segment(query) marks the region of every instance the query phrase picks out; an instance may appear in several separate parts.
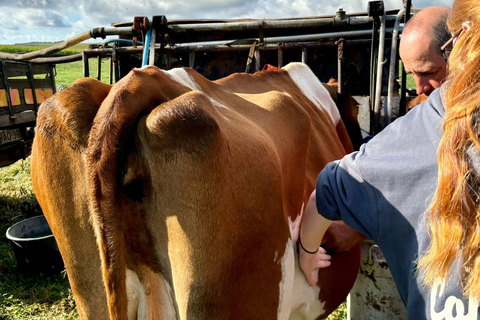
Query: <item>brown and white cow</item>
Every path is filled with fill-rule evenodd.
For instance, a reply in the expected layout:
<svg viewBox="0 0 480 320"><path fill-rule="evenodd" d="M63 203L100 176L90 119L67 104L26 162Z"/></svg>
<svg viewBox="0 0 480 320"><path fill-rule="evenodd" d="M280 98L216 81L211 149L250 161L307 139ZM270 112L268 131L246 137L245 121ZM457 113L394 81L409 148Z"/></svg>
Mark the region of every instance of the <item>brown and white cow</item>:
<svg viewBox="0 0 480 320"><path fill-rule="evenodd" d="M333 253L332 266L319 272L319 287L313 288L308 285L295 259L297 239L304 206L315 185L316 177L325 164L341 157L352 148L336 107L326 90L305 64L293 63L278 71L265 71L254 74L237 74L212 82L190 69L184 68L166 71L153 67L135 69L112 87L91 79L82 79L44 103L40 108L32 156L32 178L37 198L57 240L82 319L261 319L313 319L325 317L345 299L357 275L359 262L359 245L347 251Z"/></svg>

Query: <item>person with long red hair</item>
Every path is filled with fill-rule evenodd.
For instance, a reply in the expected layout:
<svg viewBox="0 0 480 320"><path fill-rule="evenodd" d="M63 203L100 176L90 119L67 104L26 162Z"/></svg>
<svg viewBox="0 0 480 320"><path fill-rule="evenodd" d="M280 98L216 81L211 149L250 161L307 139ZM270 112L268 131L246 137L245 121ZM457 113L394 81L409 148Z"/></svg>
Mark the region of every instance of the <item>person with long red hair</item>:
<svg viewBox="0 0 480 320"><path fill-rule="evenodd" d="M480 2L476 0L455 0L447 23L452 36L447 45L453 41L454 47L449 57L449 75L446 82L432 93L421 108L415 108L405 116L398 119L355 152L327 165L317 178L317 189L312 194L305 210L299 240L299 263L309 283L314 286L318 269L329 265L329 255L320 246L322 237L331 220L340 220L363 233L379 245L386 258L401 297L407 308L410 319L479 319L480 283L480 84Z"/></svg>

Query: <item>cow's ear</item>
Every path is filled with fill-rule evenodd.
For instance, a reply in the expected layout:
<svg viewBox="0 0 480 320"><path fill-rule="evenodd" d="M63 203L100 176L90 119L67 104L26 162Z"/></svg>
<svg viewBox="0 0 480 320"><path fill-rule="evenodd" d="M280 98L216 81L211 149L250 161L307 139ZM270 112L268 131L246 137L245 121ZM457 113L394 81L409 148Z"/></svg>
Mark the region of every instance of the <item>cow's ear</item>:
<svg viewBox="0 0 480 320"><path fill-rule="evenodd" d="M210 100L204 93L197 91L193 91L184 94L173 100L164 103L155 108L148 116L145 123L145 130L143 136L140 132L140 139L144 138L143 143L148 144L156 149L178 151L193 155L198 155L204 153L211 147L219 133L219 126L215 117L218 117L218 112L215 108Z"/></svg>

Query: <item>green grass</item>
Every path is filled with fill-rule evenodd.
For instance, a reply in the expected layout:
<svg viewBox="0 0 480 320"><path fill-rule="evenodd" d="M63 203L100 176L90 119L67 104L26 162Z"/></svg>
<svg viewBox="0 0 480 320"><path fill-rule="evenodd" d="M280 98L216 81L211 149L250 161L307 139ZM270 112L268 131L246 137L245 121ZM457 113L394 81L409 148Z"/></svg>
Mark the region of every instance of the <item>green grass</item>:
<svg viewBox="0 0 480 320"><path fill-rule="evenodd" d="M415 80L414 80L412 75L411 74L407 74L406 87L406 88L415 92L416 92L416 87ZM400 59L399 64L399 70L401 70L402 62Z"/></svg>
<svg viewBox="0 0 480 320"><path fill-rule="evenodd" d="M70 62L72 63L57 64L56 67L57 74L55 78L55 82L57 86L63 84L69 86L76 80L83 77L83 61ZM109 59L102 59L101 62L102 69L101 72L101 82L109 83L110 78L109 75L109 66L110 64ZM89 61L90 76L96 79L97 73L98 60L95 58L91 58Z"/></svg>
<svg viewBox="0 0 480 320"><path fill-rule="evenodd" d="M0 50L1 52L12 53L20 53L18 54L26 53L43 49L44 48L48 47L48 45L42 46L34 46L12 45L0 45ZM84 46L84 45L80 44L79 45L71 47L61 51L54 54L52 55L57 56L62 56L80 53ZM87 47L88 49L88 44Z"/></svg>
<svg viewBox="0 0 480 320"><path fill-rule="evenodd" d="M346 320L347 318L347 307L346 302L344 302L331 314L327 317L327 320Z"/></svg>
<svg viewBox="0 0 480 320"><path fill-rule="evenodd" d="M69 320L78 318L73 298L65 272L51 275L39 274L22 274L17 270L15 256L10 242L5 235L7 228L16 222L38 215L42 213L34 194L30 177L30 157L25 160L21 160L9 166L0 168L0 320Z"/></svg>
<svg viewBox="0 0 480 320"><path fill-rule="evenodd" d="M408 74L407 77L407 81L406 88L407 88L413 91L416 91L416 87L415 80L414 80L412 75L410 74Z"/></svg>

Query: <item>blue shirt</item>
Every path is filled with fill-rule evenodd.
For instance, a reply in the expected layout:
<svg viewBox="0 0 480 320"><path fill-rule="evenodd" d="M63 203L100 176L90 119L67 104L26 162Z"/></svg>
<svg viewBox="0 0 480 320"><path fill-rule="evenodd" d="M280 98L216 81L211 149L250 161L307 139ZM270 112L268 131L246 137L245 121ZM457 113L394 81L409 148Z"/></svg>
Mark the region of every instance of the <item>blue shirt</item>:
<svg viewBox="0 0 480 320"><path fill-rule="evenodd" d="M379 245L387 261L401 297L407 308L410 319L430 319L434 320L449 319L478 319L478 301L464 297L458 279L458 270L454 269L445 287L440 285L436 286L431 290L425 287L416 276L416 258L429 247L430 240L427 234L424 214L431 201L436 189L438 168L436 158L437 150L442 134L442 118L444 114L441 88L433 92L425 103L416 107L406 115L395 121L356 152L348 155L342 159L328 164L320 174L317 181L317 210L326 218L332 220L343 220L348 225L362 232Z"/></svg>

